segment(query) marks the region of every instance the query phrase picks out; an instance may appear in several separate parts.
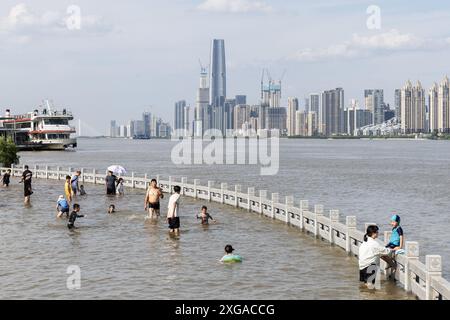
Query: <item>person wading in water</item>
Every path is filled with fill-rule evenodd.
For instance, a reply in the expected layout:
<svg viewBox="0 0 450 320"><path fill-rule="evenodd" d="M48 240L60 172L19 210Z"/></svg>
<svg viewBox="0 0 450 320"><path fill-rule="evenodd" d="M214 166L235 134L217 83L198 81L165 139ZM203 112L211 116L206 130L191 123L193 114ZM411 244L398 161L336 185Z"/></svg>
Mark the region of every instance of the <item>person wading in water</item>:
<svg viewBox="0 0 450 320"><path fill-rule="evenodd" d="M148 210L148 213L150 218L159 217L160 215L160 199L164 198L164 196L161 190L157 185L157 181L156 179L152 179L150 184L147 190L144 202L144 210Z"/></svg>

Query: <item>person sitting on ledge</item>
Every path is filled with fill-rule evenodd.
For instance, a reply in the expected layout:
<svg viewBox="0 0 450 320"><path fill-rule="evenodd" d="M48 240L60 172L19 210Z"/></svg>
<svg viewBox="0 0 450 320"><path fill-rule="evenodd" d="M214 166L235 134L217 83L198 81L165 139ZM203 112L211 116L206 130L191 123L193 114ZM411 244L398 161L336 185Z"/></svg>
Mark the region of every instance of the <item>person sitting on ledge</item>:
<svg viewBox="0 0 450 320"><path fill-rule="evenodd" d="M359 259L360 281L365 283L368 288L373 289L373 285L375 284L376 274L379 268L380 262L380 258L383 257L385 261L393 250L385 247L376 241L377 236L378 238L379 228L375 225L371 225L367 227L366 235L365 233L364 237L364 241L359 248L359 253L358 255Z"/></svg>
<svg viewBox="0 0 450 320"><path fill-rule="evenodd" d="M403 249L404 243L404 235L402 227L400 225L400 216L395 214L391 218L392 231L389 243L385 247L390 248L396 251L396 252Z"/></svg>

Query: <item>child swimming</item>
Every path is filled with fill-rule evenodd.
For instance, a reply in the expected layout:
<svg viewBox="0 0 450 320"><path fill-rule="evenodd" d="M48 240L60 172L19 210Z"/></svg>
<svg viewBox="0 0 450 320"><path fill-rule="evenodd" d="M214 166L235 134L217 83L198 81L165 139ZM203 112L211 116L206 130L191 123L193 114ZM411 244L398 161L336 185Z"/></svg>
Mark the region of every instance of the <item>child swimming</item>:
<svg viewBox="0 0 450 320"><path fill-rule="evenodd" d="M86 195L86 192L84 188L84 185L80 185L80 195Z"/></svg>
<svg viewBox="0 0 450 320"><path fill-rule="evenodd" d="M108 214L116 213L115 212L115 205L111 204L108 209Z"/></svg>
<svg viewBox="0 0 450 320"><path fill-rule="evenodd" d="M207 212L207 208L206 206L202 206L200 217L198 214L196 217L197 219L201 219L201 224L203 225L207 225L209 224L209 220L211 220L215 223L216 223L216 219L215 221L212 216Z"/></svg>
<svg viewBox="0 0 450 320"><path fill-rule="evenodd" d="M242 262L242 258L240 255L234 254L233 255L234 248L229 244L227 244L224 249L226 254L221 258L220 262L226 262L224 263L233 262Z"/></svg>

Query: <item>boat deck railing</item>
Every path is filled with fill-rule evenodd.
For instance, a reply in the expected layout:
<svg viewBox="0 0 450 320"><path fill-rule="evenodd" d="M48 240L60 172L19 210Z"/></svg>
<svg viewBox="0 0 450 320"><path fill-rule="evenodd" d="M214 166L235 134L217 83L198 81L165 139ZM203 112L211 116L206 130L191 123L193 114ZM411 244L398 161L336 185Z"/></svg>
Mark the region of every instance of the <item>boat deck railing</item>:
<svg viewBox="0 0 450 320"><path fill-rule="evenodd" d="M315 237L328 242L332 245L343 249L350 255L357 257L359 249L364 237L364 231L358 230L357 217L351 216L341 217L339 210L333 209L326 212L323 205L317 204L313 206L306 200L296 201L293 196L280 197L279 193L273 193L269 194L267 190L256 191L252 186L243 191L241 185L234 185L231 189L226 182L218 184L213 181L208 181L206 185L202 185L199 179L194 179L189 182L186 177L176 178L170 175L166 180L157 174L156 178L163 191L171 193L175 185L180 186L182 195L202 200L215 202L231 206L266 217L279 220ZM397 267L394 276L396 280L405 290L423 300L450 300L450 283L442 277L442 259L440 255L425 255L425 262L421 262L419 256L419 243L415 241L406 241L405 254L396 254ZM34 178L43 179L64 180L66 175L72 175L75 168L67 168L44 166L35 166L33 172ZM125 186L145 190L153 177L144 174L138 175L132 171L131 175L123 176ZM83 168L80 183L105 184L106 171L93 169L88 170ZM387 280L391 275L386 263L382 260L380 268L381 279ZM18 176L22 174L23 168L12 166L12 176ZM389 242L391 231L384 231L384 244ZM365 230L368 225L373 225L377 223L371 222L363 225ZM8 168L1 168L2 174Z"/></svg>

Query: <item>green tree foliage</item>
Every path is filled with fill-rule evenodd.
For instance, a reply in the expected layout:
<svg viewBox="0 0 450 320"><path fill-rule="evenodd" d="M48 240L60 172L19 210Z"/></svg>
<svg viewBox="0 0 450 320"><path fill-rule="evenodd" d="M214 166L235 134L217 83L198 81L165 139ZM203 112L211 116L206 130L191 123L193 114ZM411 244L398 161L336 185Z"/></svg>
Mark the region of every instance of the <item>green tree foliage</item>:
<svg viewBox="0 0 450 320"><path fill-rule="evenodd" d="M2 166L9 167L13 164L18 164L19 162L19 158L21 158L17 155L18 151L17 147L11 137L6 139L0 137L0 164L4 164Z"/></svg>

